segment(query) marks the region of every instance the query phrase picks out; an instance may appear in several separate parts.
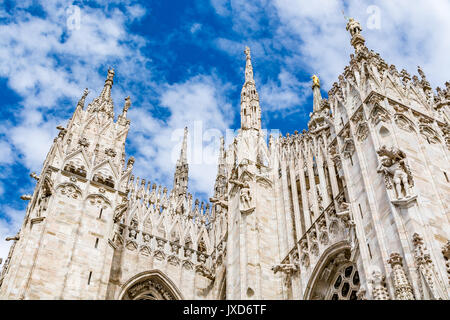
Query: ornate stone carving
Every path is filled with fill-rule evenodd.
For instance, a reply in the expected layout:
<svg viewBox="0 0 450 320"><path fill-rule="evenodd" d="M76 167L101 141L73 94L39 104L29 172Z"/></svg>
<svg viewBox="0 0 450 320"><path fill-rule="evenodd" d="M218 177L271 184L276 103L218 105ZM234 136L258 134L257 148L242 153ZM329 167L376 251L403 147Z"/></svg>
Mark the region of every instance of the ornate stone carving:
<svg viewBox="0 0 450 320"><path fill-rule="evenodd" d="M117 206L114 211L113 221L117 223L118 222L122 219L123 214L125 213L128 208L129 202L127 198L123 198L122 201L122 203Z"/></svg>
<svg viewBox="0 0 450 320"><path fill-rule="evenodd" d="M350 32L352 38L351 39L351 43L354 47L357 52L363 49L364 48L365 40L363 36L361 34L362 29L360 23L352 18L349 18L347 23L346 30Z"/></svg>
<svg viewBox="0 0 450 320"><path fill-rule="evenodd" d="M394 117L395 122L397 126L398 127L403 130L410 132L414 132L415 131L415 127L413 122L403 114L396 113Z"/></svg>
<svg viewBox="0 0 450 320"><path fill-rule="evenodd" d="M249 183L247 182L242 183L242 182L231 179L230 178L230 183L237 185L240 189L240 196L239 208L241 212L241 213L246 214L253 212L255 208L255 203L250 187Z"/></svg>
<svg viewBox="0 0 450 320"><path fill-rule="evenodd" d="M113 151L115 150L111 148L108 148L105 150L105 154L113 158L115 157L117 153L115 152L117 151Z"/></svg>
<svg viewBox="0 0 450 320"><path fill-rule="evenodd" d="M403 268L402 257L397 253L392 253L388 262L392 268L392 275L393 283L395 290L395 296L397 300L414 300L413 290L410 284L407 276Z"/></svg>
<svg viewBox="0 0 450 320"><path fill-rule="evenodd" d="M372 286L372 296L374 300L390 300L388 291L387 290L385 282L385 276L383 275L378 267L374 267L372 272L372 276L369 282Z"/></svg>
<svg viewBox="0 0 450 320"><path fill-rule="evenodd" d="M428 142L433 144L440 143L441 141L436 131L429 126L431 125L423 125L423 124L419 126L421 135L425 138Z"/></svg>
<svg viewBox="0 0 450 320"><path fill-rule="evenodd" d="M345 202L341 202L340 205L340 212L337 212L336 215L339 219L340 218L346 228L348 229L348 232L350 243L352 253L356 248L357 244L357 239L355 227L355 222L354 222L350 207L350 204Z"/></svg>
<svg viewBox="0 0 450 320"><path fill-rule="evenodd" d="M357 293L357 300L367 300L366 295L366 289L362 287L360 287Z"/></svg>
<svg viewBox="0 0 450 320"><path fill-rule="evenodd" d="M81 196L81 193L74 185L66 184L61 187L60 192L61 194L66 196L70 198L77 199Z"/></svg>
<svg viewBox="0 0 450 320"><path fill-rule="evenodd" d="M128 295L131 299L133 299L140 294L145 292L148 291L155 290L165 300L175 300L175 298L164 286L157 282L152 280L153 279L149 279L138 283L134 285L127 291Z"/></svg>
<svg viewBox="0 0 450 320"><path fill-rule="evenodd" d="M304 267L307 268L309 267L310 263L309 255L306 253L304 253L301 258L301 262Z"/></svg>
<svg viewBox="0 0 450 320"><path fill-rule="evenodd" d="M376 126L380 121L387 122L390 120L390 116L388 112L382 107L378 104L375 104L370 114L370 118L373 124L374 123Z"/></svg>
<svg viewBox="0 0 450 320"><path fill-rule="evenodd" d="M82 137L84 138L80 138L78 142L79 145L85 148L88 148L90 143L89 142L87 139L88 138Z"/></svg>
<svg viewBox="0 0 450 320"><path fill-rule="evenodd" d="M377 169L377 171L384 174L386 186L389 189L395 188L397 199L408 198L412 197L411 188L414 184L412 174L406 158L406 154L402 151L394 147L388 148L384 145L376 152L380 157L380 163Z"/></svg>
<svg viewBox="0 0 450 320"><path fill-rule="evenodd" d="M369 134L369 128L367 124L367 122L361 122L358 126L356 130L356 136L357 140L361 142L367 139L367 138Z"/></svg>
<svg viewBox="0 0 450 320"><path fill-rule="evenodd" d="M429 254L427 249L424 244L423 238L416 232L413 236L413 243L415 248L414 253L415 261L418 267L420 273L424 279L425 282L432 299L438 299L439 296L436 290L435 275L434 265Z"/></svg>
<svg viewBox="0 0 450 320"><path fill-rule="evenodd" d="M213 281L215 277L211 270L207 268L203 265L197 265L195 268L196 272L212 281Z"/></svg>
<svg viewBox="0 0 450 320"><path fill-rule="evenodd" d="M342 153L345 158L349 158L352 156L355 151L355 146L352 138L345 138L344 141L342 149Z"/></svg>

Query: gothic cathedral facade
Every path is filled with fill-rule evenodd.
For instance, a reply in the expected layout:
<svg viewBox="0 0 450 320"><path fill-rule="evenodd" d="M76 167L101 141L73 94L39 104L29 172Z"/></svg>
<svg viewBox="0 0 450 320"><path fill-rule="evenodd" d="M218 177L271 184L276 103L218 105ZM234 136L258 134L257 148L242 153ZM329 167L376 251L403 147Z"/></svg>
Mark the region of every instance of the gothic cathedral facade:
<svg viewBox="0 0 450 320"><path fill-rule="evenodd" d="M245 82L241 94L241 127L233 143L226 147L222 141L213 196L205 203L194 199L188 191L187 134L186 128L180 157L176 165L172 190L133 176L134 157L125 158L125 143L130 124L126 114L132 102L126 97L122 113L115 119L111 93L114 71L110 69L101 94L85 107L85 91L66 127L60 127L39 175L31 174L37 180L34 194L21 196L28 204L23 224L17 235L7 239L13 242L0 277L0 299L238 299L345 300L368 299L389 300L450 299L450 279L450 84L434 93L422 70L418 70L420 78L385 62L379 55L366 47L359 22L349 18L347 26L355 52L348 65L328 93L328 100L321 97L319 78L313 76L313 110L306 130L281 137L270 137L268 144L261 128L261 111L251 63L250 50L246 48Z"/></svg>

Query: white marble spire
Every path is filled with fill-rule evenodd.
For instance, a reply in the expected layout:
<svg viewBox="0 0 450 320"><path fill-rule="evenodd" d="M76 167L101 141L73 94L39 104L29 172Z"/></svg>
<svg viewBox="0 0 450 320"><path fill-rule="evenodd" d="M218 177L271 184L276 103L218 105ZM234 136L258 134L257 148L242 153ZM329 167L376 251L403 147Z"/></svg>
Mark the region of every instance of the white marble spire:
<svg viewBox="0 0 450 320"><path fill-rule="evenodd" d="M250 50L247 46L244 52L246 55L245 82L242 89L241 94L241 128L245 130L252 129L261 130L261 111L259 103L259 98L253 77L253 69L251 61Z"/></svg>

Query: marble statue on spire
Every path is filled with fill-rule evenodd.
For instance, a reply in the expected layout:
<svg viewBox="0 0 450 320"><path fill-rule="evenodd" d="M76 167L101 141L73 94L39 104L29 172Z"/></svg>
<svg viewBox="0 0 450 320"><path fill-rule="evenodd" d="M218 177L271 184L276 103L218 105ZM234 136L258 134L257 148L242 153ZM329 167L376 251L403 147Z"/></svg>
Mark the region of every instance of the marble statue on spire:
<svg viewBox="0 0 450 320"><path fill-rule="evenodd" d="M322 98L320 91L320 82L319 78L315 75L312 76L313 83L312 87L313 91L313 112L320 111L320 109Z"/></svg>
<svg viewBox="0 0 450 320"><path fill-rule="evenodd" d="M351 37L351 44L355 49L355 51L358 51L363 48L365 44L365 40L363 36L361 34L362 28L360 23L354 19L353 18L349 18L347 23L346 30L350 32Z"/></svg>

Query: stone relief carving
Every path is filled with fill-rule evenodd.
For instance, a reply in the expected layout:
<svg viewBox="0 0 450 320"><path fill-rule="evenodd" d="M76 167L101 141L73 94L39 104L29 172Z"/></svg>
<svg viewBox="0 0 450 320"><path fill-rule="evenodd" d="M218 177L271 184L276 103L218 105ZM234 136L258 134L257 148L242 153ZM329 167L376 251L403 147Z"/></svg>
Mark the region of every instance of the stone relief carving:
<svg viewBox="0 0 450 320"><path fill-rule="evenodd" d="M65 184L60 188L60 192L61 194L74 199L77 199L81 197L81 192L73 185L69 184Z"/></svg>

